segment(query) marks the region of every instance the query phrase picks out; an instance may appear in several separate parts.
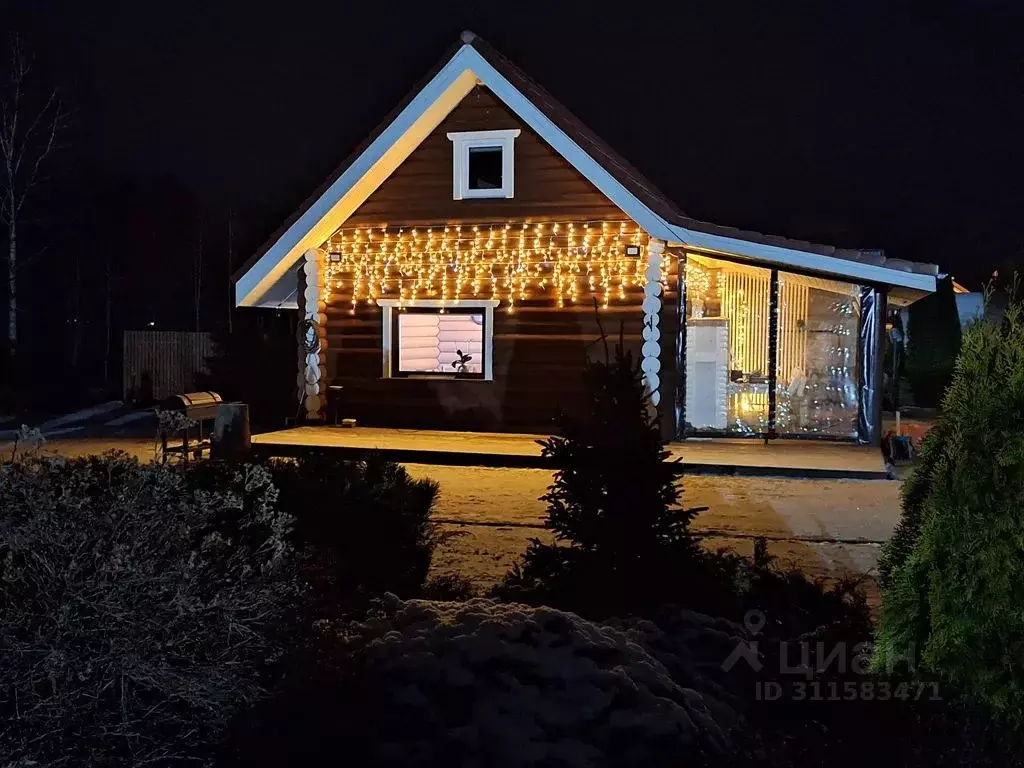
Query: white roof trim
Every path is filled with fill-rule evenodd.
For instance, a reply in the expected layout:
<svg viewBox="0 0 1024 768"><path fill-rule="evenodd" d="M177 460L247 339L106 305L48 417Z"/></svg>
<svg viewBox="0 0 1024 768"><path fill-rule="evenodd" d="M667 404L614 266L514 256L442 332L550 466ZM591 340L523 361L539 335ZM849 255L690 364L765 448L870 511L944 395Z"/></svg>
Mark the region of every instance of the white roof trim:
<svg viewBox="0 0 1024 768"><path fill-rule="evenodd" d="M872 283L880 283L931 292L936 290L936 276L901 270L842 258L696 231L679 226L674 226L674 235L670 240L670 244L688 246L724 255L742 256L783 267L822 272Z"/></svg>
<svg viewBox="0 0 1024 768"><path fill-rule="evenodd" d="M744 256L785 266L829 272L833 274L931 291L935 289L935 277L795 250L694 231L669 223L646 206L555 124L468 43L462 47L367 148L235 283L236 305L286 307L289 302L266 301L266 294L279 282L307 249L319 247L391 174L479 82L488 87L509 108L623 212L652 237L673 243Z"/></svg>
<svg viewBox="0 0 1024 768"><path fill-rule="evenodd" d="M441 71L431 80L307 211L302 214L235 284L236 305L241 306L260 306L266 291L291 268L306 249L318 247L362 204L476 85L477 77L463 65L465 45Z"/></svg>
<svg viewBox="0 0 1024 768"><path fill-rule="evenodd" d="M551 121L469 44L462 46L442 69L304 214L300 216L236 283L235 292L237 306L260 306L266 293L298 259L307 248L320 246L408 156L478 82L484 84L515 113L617 206L651 236L663 239L671 237L672 231L668 224L644 205Z"/></svg>

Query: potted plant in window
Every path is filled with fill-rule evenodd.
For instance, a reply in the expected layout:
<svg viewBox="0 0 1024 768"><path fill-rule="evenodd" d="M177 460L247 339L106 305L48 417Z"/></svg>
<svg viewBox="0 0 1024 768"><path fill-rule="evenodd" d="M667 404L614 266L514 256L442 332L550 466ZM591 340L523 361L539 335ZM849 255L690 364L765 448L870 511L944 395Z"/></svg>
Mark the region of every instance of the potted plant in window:
<svg viewBox="0 0 1024 768"><path fill-rule="evenodd" d="M456 349L457 359L451 362L452 367L455 369L456 375L469 373L467 366L467 363L473 359L472 355L464 354L461 349Z"/></svg>

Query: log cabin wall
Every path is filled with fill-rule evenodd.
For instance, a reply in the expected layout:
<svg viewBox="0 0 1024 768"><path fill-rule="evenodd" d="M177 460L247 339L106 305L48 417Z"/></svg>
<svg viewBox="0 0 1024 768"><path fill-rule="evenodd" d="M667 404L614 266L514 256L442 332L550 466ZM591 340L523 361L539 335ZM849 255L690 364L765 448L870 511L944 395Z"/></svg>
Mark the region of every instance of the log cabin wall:
<svg viewBox="0 0 1024 768"><path fill-rule="evenodd" d="M516 220L534 221L553 220L623 220L627 217L525 124L485 87L477 86L345 222L346 227L391 224L421 225L466 222L483 223ZM515 197L508 199L452 199L452 141L447 138L448 132L512 129L519 128L522 132L515 140Z"/></svg>
<svg viewBox="0 0 1024 768"><path fill-rule="evenodd" d="M612 353L620 337L636 363L640 362L643 322L643 290L634 286L596 313L590 294L584 291L577 303L559 307L550 291L517 301L512 314L505 300L494 311L493 348L493 381L382 377L382 309L361 299L353 309L350 284L330 294L326 307L328 384L342 387L336 416L356 419L362 425L434 429L551 433L558 410L578 411L584 404L583 369L587 358L603 359L600 328L606 332ZM345 223L343 228L375 226L434 226L461 223L493 223L619 221L627 218L592 185L538 137L485 88L477 87ZM452 200L452 145L447 132L520 128L515 144L515 196L510 199ZM677 259L672 257L662 313L662 392L673 393ZM662 411L671 413L672 396L663 394Z"/></svg>
<svg viewBox="0 0 1024 768"><path fill-rule="evenodd" d="M494 312L493 381L382 378L382 308L360 302L353 315L348 292L333 293L327 308L327 355L330 384L343 386L338 417L357 419L360 424L385 427L549 433L559 408L576 413L586 404L582 374L586 359L603 359L604 349L599 336L603 326L612 354L620 338L636 363L640 360L643 327L642 290L631 287L625 297L596 312L590 300L558 308L552 297L540 296L518 302L512 314L503 303ZM661 317L661 377L663 432L672 435L672 407L675 384L674 343L678 325L676 314L677 259L671 258Z"/></svg>

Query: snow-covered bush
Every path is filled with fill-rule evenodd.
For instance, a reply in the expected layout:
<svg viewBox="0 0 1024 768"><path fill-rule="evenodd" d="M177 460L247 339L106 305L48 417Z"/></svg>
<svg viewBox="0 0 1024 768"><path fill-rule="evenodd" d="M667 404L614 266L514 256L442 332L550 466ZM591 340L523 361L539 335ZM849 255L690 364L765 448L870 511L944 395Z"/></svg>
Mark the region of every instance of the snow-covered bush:
<svg viewBox="0 0 1024 768"><path fill-rule="evenodd" d="M0 465L0 764L121 766L200 763L210 758L212 746L231 717L265 694L261 674L270 670L289 646L287 630L300 594L288 538L292 520L275 508L276 492L266 469L249 465L206 469L208 484L184 468L139 463L123 453L85 459L35 458Z"/></svg>
<svg viewBox="0 0 1024 768"><path fill-rule="evenodd" d="M741 643L747 643L749 639L746 632L737 624L728 620L688 610L666 610L654 621L632 617L610 619L602 624L619 630L662 664L676 681L700 680L703 692L713 692L715 697L707 699L711 707L717 698L735 708L742 706L737 699L747 694L753 689L752 681L746 675L750 668L745 665L724 670L723 664Z"/></svg>
<svg viewBox="0 0 1024 768"><path fill-rule="evenodd" d="M371 711L362 713L373 764L408 765L478 765L499 766L684 765L730 752L729 729L737 719L731 708L716 697L695 670L677 669L675 676L621 630L587 621L572 613L479 599L463 602L403 601L388 595L378 612L363 622L347 626L342 645L360 664L361 689L378 692Z"/></svg>

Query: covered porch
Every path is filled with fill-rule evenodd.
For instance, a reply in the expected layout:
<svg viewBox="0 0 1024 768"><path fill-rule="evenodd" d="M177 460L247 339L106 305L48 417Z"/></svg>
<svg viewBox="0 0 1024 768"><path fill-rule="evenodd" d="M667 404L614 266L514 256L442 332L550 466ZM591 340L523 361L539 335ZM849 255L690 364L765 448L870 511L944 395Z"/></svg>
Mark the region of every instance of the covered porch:
<svg viewBox="0 0 1024 768"><path fill-rule="evenodd" d="M354 460L375 452L397 462L440 465L527 468L553 468L543 459L538 441L545 436L534 434L375 428L370 427L303 426L252 436L253 450L259 456L291 457L313 452L331 452ZM688 439L666 444L672 460L678 460L682 474L732 475L874 480L888 477L882 455L877 447L847 443L786 439L779 439L768 442L731 438Z"/></svg>

